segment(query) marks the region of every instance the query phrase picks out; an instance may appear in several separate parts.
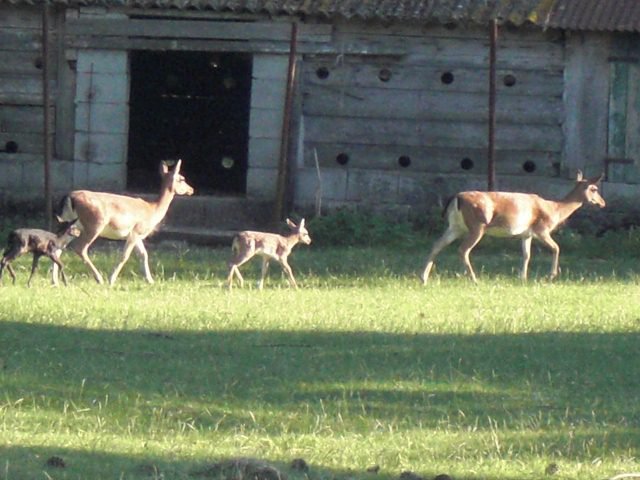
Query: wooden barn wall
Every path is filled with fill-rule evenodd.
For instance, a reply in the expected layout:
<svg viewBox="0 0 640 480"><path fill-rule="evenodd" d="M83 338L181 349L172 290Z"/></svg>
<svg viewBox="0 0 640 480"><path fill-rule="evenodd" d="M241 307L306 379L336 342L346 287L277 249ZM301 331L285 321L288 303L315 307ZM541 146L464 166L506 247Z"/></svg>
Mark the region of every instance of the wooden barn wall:
<svg viewBox="0 0 640 480"><path fill-rule="evenodd" d="M304 56L301 81L304 134L303 170L300 174L296 196L299 203L311 203L314 192L316 153L324 178L326 199L337 203L363 201L414 204L426 201L433 190L424 179L426 175L448 175L443 191L465 185L465 177L482 189L487 170L488 62L489 44L487 32L479 29L412 28L391 28L346 24L338 26L334 35L335 53ZM525 181L559 176L563 149L563 91L564 45L562 37L554 33L504 30L500 36L497 57L497 176L516 176Z"/></svg>
<svg viewBox="0 0 640 480"><path fill-rule="evenodd" d="M14 142L17 147L16 153L0 152L0 201L11 191L11 196L34 197L42 197L44 169L43 158L44 148L43 135L44 131L42 69L42 15L38 9L23 9L5 5L0 7L0 150L6 150L9 143ZM55 73L50 86L53 98L56 90ZM56 59L56 43L51 42L52 57ZM56 24L56 16L52 14L52 30ZM51 71L56 72L56 63L54 59L51 66ZM55 117L55 106L52 110Z"/></svg>

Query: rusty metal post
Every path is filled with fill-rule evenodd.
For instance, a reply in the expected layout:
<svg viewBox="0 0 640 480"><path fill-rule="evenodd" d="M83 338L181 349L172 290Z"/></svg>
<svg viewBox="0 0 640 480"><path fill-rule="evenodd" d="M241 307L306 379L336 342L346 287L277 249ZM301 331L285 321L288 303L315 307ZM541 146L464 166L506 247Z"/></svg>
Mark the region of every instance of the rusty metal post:
<svg viewBox="0 0 640 480"><path fill-rule="evenodd" d="M50 96L49 85L50 81L49 40L49 25L50 21L49 14L49 0L44 0L43 4L42 21L42 64L43 100L44 134L44 196L47 227L51 230L53 217L51 178L51 166L52 148L50 134L51 119Z"/></svg>
<svg viewBox="0 0 640 480"><path fill-rule="evenodd" d="M487 171L488 175L488 191L494 191L496 186L495 161L495 142L496 120L496 56L498 33L498 25L496 19L492 19L490 23L490 40L489 63L489 91L488 146L488 167Z"/></svg>
<svg viewBox="0 0 640 480"><path fill-rule="evenodd" d="M274 211L274 221L278 222L283 219L285 202L287 191L288 170L289 138L290 126L296 75L297 35L297 23L293 22L291 28L290 48L289 54L287 84L286 88L283 121L281 131L280 156L278 165L277 180L276 201Z"/></svg>

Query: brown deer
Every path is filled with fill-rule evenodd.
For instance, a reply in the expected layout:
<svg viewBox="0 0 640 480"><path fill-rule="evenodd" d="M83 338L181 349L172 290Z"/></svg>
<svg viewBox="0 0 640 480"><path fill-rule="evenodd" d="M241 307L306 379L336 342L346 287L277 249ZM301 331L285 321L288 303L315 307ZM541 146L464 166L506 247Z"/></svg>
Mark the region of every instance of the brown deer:
<svg viewBox="0 0 640 480"><path fill-rule="evenodd" d="M233 256L229 263L229 273L227 281L230 290L232 286L234 273L243 287L244 281L238 268L256 255L262 256L262 270L258 288L262 289L270 260L276 260L287 275L290 286L297 289L297 285L287 259L294 247L301 242L308 245L312 242L305 225L304 219L297 225L289 219L285 220L292 231L288 236L255 231L242 231L235 236L232 243Z"/></svg>
<svg viewBox="0 0 640 480"><path fill-rule="evenodd" d="M559 245L551 238L551 233L585 203L597 205L601 208L605 206L605 201L600 195L598 186L604 175L585 180L579 170L574 188L560 201L546 200L535 194L500 192L469 191L459 193L453 197L446 207L444 214L448 221L448 228L432 248L422 275L423 284L427 283L436 256L447 246L460 237L464 237L459 248L461 258L471 279L476 282L476 276L469 258L470 253L484 235L508 237L518 237L522 239L523 264L521 274L523 280L527 279L532 240L535 238L551 249L553 257L550 275L551 280L558 276Z"/></svg>
<svg viewBox="0 0 640 480"><path fill-rule="evenodd" d="M67 282L63 264L60 259L61 253L72 240L80 235L75 221L61 223L55 233L44 230L26 228L13 230L9 235L7 241L7 246L0 261L0 281L4 270L5 266L12 277L13 284L15 284L16 278L11 262L22 255L28 253L33 253L33 258L31 272L27 284L30 288L32 278L37 268L39 260L42 256L46 256L53 261L52 284L58 287L58 268L65 286Z"/></svg>
<svg viewBox="0 0 640 480"><path fill-rule="evenodd" d="M88 249L98 237L116 240L125 240L122 259L115 268L109 280L111 286L115 283L119 273L135 248L141 257L146 281L153 284L148 262L148 256L143 240L152 233L165 216L175 195L192 195L194 190L180 173L181 160L177 160L174 170L170 170L163 161L160 166L161 186L160 192L156 200L151 202L139 198L109 193L78 190L70 193L61 201L61 212L58 216L59 221L79 220L79 226L82 232L79 238L71 246L91 270L97 283L103 283L102 276L88 256Z"/></svg>

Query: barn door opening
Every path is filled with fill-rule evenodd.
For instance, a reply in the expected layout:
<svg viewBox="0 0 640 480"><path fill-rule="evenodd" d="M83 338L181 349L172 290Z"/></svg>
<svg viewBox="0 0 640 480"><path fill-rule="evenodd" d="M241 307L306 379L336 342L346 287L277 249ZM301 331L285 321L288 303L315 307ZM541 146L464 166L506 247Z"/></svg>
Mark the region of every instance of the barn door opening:
<svg viewBox="0 0 640 480"><path fill-rule="evenodd" d="M183 172L198 194L240 194L245 193L248 158L248 136L252 63L250 55L238 53L132 51L130 58L131 85L130 96L130 117L127 166L127 186L129 190L143 192L158 191L158 165L161 160L182 158Z"/></svg>

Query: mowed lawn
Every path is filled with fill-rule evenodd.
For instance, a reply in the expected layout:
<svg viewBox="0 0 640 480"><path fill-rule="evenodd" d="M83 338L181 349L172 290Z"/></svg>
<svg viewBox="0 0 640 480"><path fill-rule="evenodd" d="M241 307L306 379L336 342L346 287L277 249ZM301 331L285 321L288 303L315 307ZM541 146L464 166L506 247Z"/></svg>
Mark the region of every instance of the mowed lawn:
<svg viewBox="0 0 640 480"><path fill-rule="evenodd" d="M527 285L517 279L520 257L518 241L503 241L504 249L478 247L472 258L481 283L473 285L464 277L453 247L443 253L428 287L418 281L430 241L413 249L298 247L290 259L301 289L292 291L274 264L263 292L256 289L259 261L244 267L245 289L225 289L227 249L151 244L149 249L156 285L145 285L133 256L115 287L97 286L78 259L65 252L70 287L50 288L45 258L31 289L25 287L31 259L17 261L18 284L13 287L7 275L0 290L0 479L179 479L212 477L211 465L244 457L268 462L292 479L396 479L405 471L429 479L444 473L455 479L604 479L639 470L640 424L640 262L636 256L616 254L616 246L603 242L600 254L584 255L577 247L561 253L561 278L553 283L544 280L550 264L548 251L535 251ZM100 270L110 273L118 253L99 247L93 255ZM304 459L309 471L290 469L293 459Z"/></svg>

